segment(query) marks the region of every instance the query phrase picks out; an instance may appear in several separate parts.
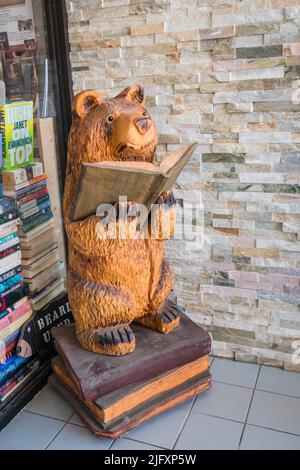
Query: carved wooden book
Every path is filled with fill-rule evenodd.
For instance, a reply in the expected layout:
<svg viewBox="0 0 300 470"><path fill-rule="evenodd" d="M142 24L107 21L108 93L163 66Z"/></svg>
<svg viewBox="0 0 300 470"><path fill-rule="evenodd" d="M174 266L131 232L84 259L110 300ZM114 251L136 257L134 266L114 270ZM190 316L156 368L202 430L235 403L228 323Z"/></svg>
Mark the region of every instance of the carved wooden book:
<svg viewBox="0 0 300 470"><path fill-rule="evenodd" d="M52 329L55 348L64 362L65 366L81 394L82 398L87 401L92 401L112 391L153 378L161 374L190 363L208 355L211 350L211 342L209 334L203 329L195 324L185 315L181 313L181 321L178 327L171 334L163 335L133 323L132 328L137 340L136 350L130 354L119 357L101 355L83 349L77 342L74 326L57 328Z"/></svg>
<svg viewBox="0 0 300 470"><path fill-rule="evenodd" d="M71 204L68 215L70 221L78 221L95 214L98 207L102 204L114 204L119 201L119 196L126 196L128 201L132 201L146 206L149 211L153 203L158 199L161 194L171 190L183 168L188 163L198 144L194 144L184 146L175 152L167 156L159 166L152 163L137 161L104 161L100 163L82 163L80 179Z"/></svg>
<svg viewBox="0 0 300 470"><path fill-rule="evenodd" d="M134 384L109 393L100 397L94 401L86 401L85 404L89 409L101 422L106 423L114 420L118 418L139 406L163 393L167 392L200 375L208 372L209 368L209 356L205 356L193 362L160 375L151 379ZM64 365L63 361L57 356L52 361L52 369L61 382L73 393L80 398L80 392L76 386Z"/></svg>

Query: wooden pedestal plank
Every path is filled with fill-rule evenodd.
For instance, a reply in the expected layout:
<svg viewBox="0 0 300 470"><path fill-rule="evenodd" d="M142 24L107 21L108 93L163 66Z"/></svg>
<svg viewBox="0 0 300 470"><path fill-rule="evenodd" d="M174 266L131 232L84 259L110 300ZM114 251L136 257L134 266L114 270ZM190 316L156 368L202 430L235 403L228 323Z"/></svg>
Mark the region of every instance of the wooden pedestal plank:
<svg viewBox="0 0 300 470"><path fill-rule="evenodd" d="M95 401L85 401L86 406L94 416L98 418L102 423L107 423L116 419L129 412L135 408L156 397L160 394L170 391L197 376L204 373L208 373L209 365L209 358L206 356L193 362L137 384L131 385L109 393L100 397ZM72 393L80 399L80 392L76 385L72 380L70 375L65 367L61 358L55 357L52 361L52 368L60 382L72 391Z"/></svg>
<svg viewBox="0 0 300 470"><path fill-rule="evenodd" d="M62 358L70 376L80 392L82 398L86 401L92 401L115 390L119 390L126 386L136 384L190 363L210 354L211 350L211 340L209 334L182 313L179 326L167 336L134 323L131 326L136 339L136 350L130 354L122 356L107 356L94 353L83 349L79 344L76 335L74 326L57 328L52 330L56 350Z"/></svg>
<svg viewBox="0 0 300 470"><path fill-rule="evenodd" d="M211 378L210 374L203 374L184 383L168 392L161 394L154 399L147 402L141 406L136 408L121 418L110 423L101 423L89 410L83 402L73 395L71 391L67 390L66 386L61 383L57 377L53 374L49 379L50 384L65 398L86 424L91 431L96 435L113 439L119 437L135 427L141 424L145 421L207 390L211 387Z"/></svg>

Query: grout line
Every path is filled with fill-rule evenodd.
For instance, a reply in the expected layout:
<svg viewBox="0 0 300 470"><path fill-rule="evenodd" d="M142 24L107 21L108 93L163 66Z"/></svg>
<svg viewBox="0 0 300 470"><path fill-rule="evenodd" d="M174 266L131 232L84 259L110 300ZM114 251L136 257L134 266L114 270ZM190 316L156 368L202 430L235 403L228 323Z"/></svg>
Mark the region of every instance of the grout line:
<svg viewBox="0 0 300 470"><path fill-rule="evenodd" d="M213 373L212 375L212 382L215 383L220 383L233 386L236 387L243 388L247 389L254 390L255 384L252 386L246 386L242 385L234 384L228 382L220 381L222 380L217 380L213 378Z"/></svg>
<svg viewBox="0 0 300 470"><path fill-rule="evenodd" d="M162 447L158 445L152 443L146 442L131 438L127 437L126 438L126 434L114 440L117 441L119 439L125 439L125 440L139 443L152 446L152 447L156 447L163 450L170 450L170 449Z"/></svg>
<svg viewBox="0 0 300 470"><path fill-rule="evenodd" d="M260 425L252 424L248 423L248 426L255 427L262 429L264 429L280 433L290 435L288 436L300 437L300 434L296 434L291 432L285 431L280 430L264 426Z"/></svg>
<svg viewBox="0 0 300 470"><path fill-rule="evenodd" d="M192 412L198 415L201 415L213 417L224 420L236 423L242 424L244 423L243 420L239 420L231 418L227 418L223 416L211 414L206 413L201 411L202 412L196 411L194 411Z"/></svg>
<svg viewBox="0 0 300 470"><path fill-rule="evenodd" d="M259 388L254 389L261 392L269 393L272 394L286 397L291 398L299 399L300 401L300 396L289 395L277 392L275 392L268 390L266 390Z"/></svg>
<svg viewBox="0 0 300 470"><path fill-rule="evenodd" d="M249 405L247 413L245 420L243 424L243 427L238 444L237 450L239 450L245 430L248 418L252 404L256 388L260 374L261 370L261 366L260 364L259 368L255 383L253 389Z"/></svg>
<svg viewBox="0 0 300 470"><path fill-rule="evenodd" d="M195 395L193 402L184 420L183 421L181 426L177 437L172 447L172 449L173 451L179 439L186 424L190 416L194 405L199 395ZM206 390L206 392L209 392L209 390Z"/></svg>
<svg viewBox="0 0 300 470"><path fill-rule="evenodd" d="M75 425L87 428L87 426L82 420L82 425L81 423L77 423L71 422L71 420L73 417L73 416L77 414L75 410L73 413L67 421L68 424Z"/></svg>
<svg viewBox="0 0 300 470"><path fill-rule="evenodd" d="M65 427L67 424L67 422L65 422L63 426L60 429L54 436L46 446L44 449L44 450L48 450L49 447L52 443Z"/></svg>
<svg viewBox="0 0 300 470"><path fill-rule="evenodd" d="M67 421L66 419L60 418L55 417L51 416L36 412L25 409L22 410L22 411L35 415L44 417L54 420L66 423Z"/></svg>
<svg viewBox="0 0 300 470"><path fill-rule="evenodd" d="M108 449L108 450L112 450L111 449L113 445L117 440L118 439L113 439Z"/></svg>

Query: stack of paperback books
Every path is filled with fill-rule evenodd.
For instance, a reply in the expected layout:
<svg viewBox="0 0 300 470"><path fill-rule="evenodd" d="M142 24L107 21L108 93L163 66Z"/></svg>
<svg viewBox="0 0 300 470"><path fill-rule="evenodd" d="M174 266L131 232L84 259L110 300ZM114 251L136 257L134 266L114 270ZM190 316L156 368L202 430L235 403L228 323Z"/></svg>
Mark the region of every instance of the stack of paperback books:
<svg viewBox="0 0 300 470"><path fill-rule="evenodd" d="M3 194L15 199L20 221L18 229L21 251L21 261L25 284L28 286L30 300L34 311L39 310L60 294L64 289L63 264L60 260L57 231L54 226L54 220L51 208L51 203L47 187L47 176L43 171L43 166L41 162L36 162L29 166L3 172Z"/></svg>
<svg viewBox="0 0 300 470"><path fill-rule="evenodd" d="M19 222L18 212L16 202L12 199L4 197L0 199L0 407L14 390L22 383L27 380L29 376L38 366L38 361L36 357L28 359L17 358L16 347L21 327L32 316L32 309L27 296L28 288L24 282L21 265L21 257L20 244L17 225Z"/></svg>

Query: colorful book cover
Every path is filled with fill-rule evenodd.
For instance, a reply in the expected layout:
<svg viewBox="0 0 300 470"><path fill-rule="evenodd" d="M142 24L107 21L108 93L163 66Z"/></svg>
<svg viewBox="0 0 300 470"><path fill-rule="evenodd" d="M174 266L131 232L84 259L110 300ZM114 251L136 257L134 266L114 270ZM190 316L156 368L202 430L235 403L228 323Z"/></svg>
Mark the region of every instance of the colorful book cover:
<svg viewBox="0 0 300 470"><path fill-rule="evenodd" d="M2 197L0 200L0 215L2 215L12 211L16 209L16 202L14 199L6 197Z"/></svg>
<svg viewBox="0 0 300 470"><path fill-rule="evenodd" d="M10 171L19 168L25 167L33 163L34 153L33 116L33 101L21 101L17 102L4 104L0 104L0 128L2 136L2 153L3 171Z"/></svg>
<svg viewBox="0 0 300 470"><path fill-rule="evenodd" d="M2 274L0 274L0 283L4 282L17 274L21 273L22 269L21 265L18 265L18 266L10 268L11 267L8 267L8 271Z"/></svg>
<svg viewBox="0 0 300 470"><path fill-rule="evenodd" d="M53 214L51 210L36 216L29 222L25 224L25 222L22 226L22 232L27 233L36 228L47 221L53 218Z"/></svg>
<svg viewBox="0 0 300 470"><path fill-rule="evenodd" d="M14 372L21 366L27 362L28 362L28 359L24 359L17 356L18 355L13 355L5 364L1 365L0 366L0 383L2 383Z"/></svg>
<svg viewBox="0 0 300 470"><path fill-rule="evenodd" d="M36 206L29 209L23 213L20 214L21 221L25 223L26 223L29 219L31 222L36 214L36 216L44 214L51 206L51 202L48 198L48 200L43 202Z"/></svg>
<svg viewBox="0 0 300 470"><path fill-rule="evenodd" d="M3 154L2 145L2 132L0 132L0 198L1 198L3 193L2 184L2 152Z"/></svg>
<svg viewBox="0 0 300 470"><path fill-rule="evenodd" d="M21 250L21 246L19 242L18 243L9 248L6 249L2 251L0 251L0 260L2 260L7 257Z"/></svg>
<svg viewBox="0 0 300 470"><path fill-rule="evenodd" d="M16 284L23 281L23 275L21 274L16 274L16 275L1 283L0 284L0 293L1 293L9 289Z"/></svg>
<svg viewBox="0 0 300 470"><path fill-rule="evenodd" d="M0 238L0 251L4 245L5 247L7 243L12 241L13 240L18 239L18 234L16 230L15 232L13 232L8 235L1 237Z"/></svg>

